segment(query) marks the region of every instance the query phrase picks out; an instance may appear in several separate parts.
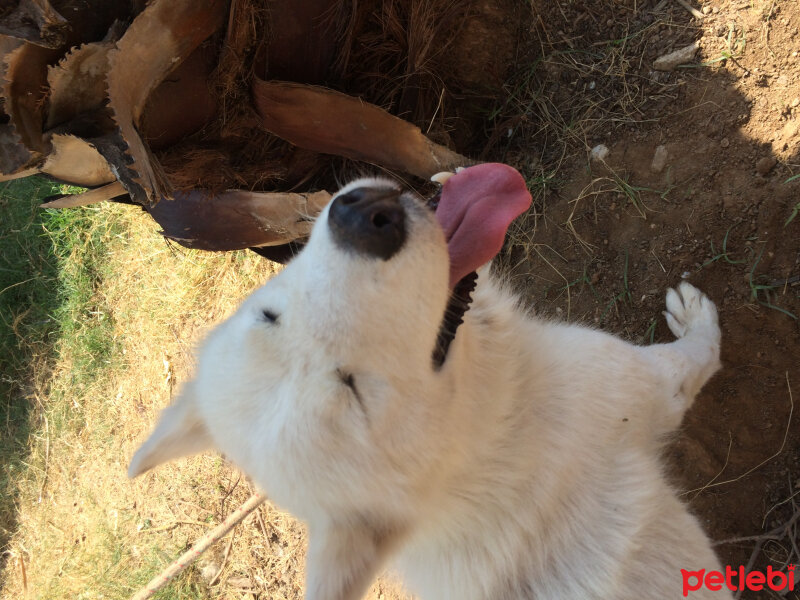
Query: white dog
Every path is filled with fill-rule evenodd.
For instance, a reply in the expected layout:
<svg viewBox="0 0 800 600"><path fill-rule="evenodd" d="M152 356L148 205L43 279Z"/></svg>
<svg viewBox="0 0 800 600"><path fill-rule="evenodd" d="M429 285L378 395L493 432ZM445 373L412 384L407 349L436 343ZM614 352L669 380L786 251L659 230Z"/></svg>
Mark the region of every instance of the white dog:
<svg viewBox="0 0 800 600"><path fill-rule="evenodd" d="M459 315L446 315L454 285L497 253L509 222L531 203L523 179L510 167L481 165L460 171L445 182L437 212L390 180L357 180L340 191L317 219L307 247L209 336L199 355L197 373L132 460L129 473L134 477L165 461L214 447L245 471L277 503L308 523L306 599L353 600L361 598L377 573L389 564L421 600L680 599L687 585L680 571L721 570L706 535L665 479L659 457L664 436L677 428L699 390L719 366L720 333L714 303L687 282L666 293L666 318L677 342L641 348L589 328L538 320L519 309L519 302L482 269L471 306L452 337ZM690 598L731 598L724 586L719 593L702 586Z"/></svg>

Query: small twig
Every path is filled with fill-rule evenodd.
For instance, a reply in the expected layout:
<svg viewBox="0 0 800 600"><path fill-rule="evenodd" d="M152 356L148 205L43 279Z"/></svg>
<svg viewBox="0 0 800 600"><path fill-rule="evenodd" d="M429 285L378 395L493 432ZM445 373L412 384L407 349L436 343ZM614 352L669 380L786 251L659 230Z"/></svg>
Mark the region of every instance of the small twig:
<svg viewBox="0 0 800 600"><path fill-rule="evenodd" d="M701 488L695 494L692 499L696 498L697 496L710 486L720 477L727 467L729 462L732 445L732 435L729 430L729 444L724 464L717 474Z"/></svg>
<svg viewBox="0 0 800 600"><path fill-rule="evenodd" d="M693 7L687 2L684 0L677 0L677 2L689 12L693 16L699 20L703 20L704 16L702 12Z"/></svg>
<svg viewBox="0 0 800 600"><path fill-rule="evenodd" d="M110 200L128 192L119 181L115 181L106 185L78 194L69 195L41 204L40 208L72 208L84 206Z"/></svg>
<svg viewBox="0 0 800 600"><path fill-rule="evenodd" d="M797 491L784 500L772 506L765 514L762 521L762 528L763 528L770 513L778 507L788 502L791 502L793 507L796 509L796 505L794 501L795 496L800 495L800 490Z"/></svg>
<svg viewBox="0 0 800 600"><path fill-rule="evenodd" d="M534 249L541 259L549 266L562 278L566 285L567 299L567 320L570 314L571 308L571 298L569 286L569 282L559 270L539 251L538 246L543 245L546 247L551 248L544 244L534 244Z"/></svg>
<svg viewBox="0 0 800 600"><path fill-rule="evenodd" d="M256 511L256 516L258 524L268 548L270 547L270 538L267 532L266 527L261 510Z"/></svg>
<svg viewBox="0 0 800 600"><path fill-rule="evenodd" d="M760 541L781 540L800 517L800 510L794 513L786 522L781 524L769 531L759 535L730 538L714 542L713 546L752 541Z"/></svg>
<svg viewBox="0 0 800 600"><path fill-rule="evenodd" d="M141 529L138 533L147 533L163 531L167 531L173 529L181 524L195 525L200 526L206 527L210 524L199 521L193 520L177 520L169 524L152 528L145 529Z"/></svg>
<svg viewBox="0 0 800 600"><path fill-rule="evenodd" d="M209 587L213 586L218 580L223 571L226 564L235 538L236 528L234 527L223 555L223 559L217 572L214 576L209 583Z"/></svg>
<svg viewBox="0 0 800 600"><path fill-rule="evenodd" d="M28 588L27 575L25 563L23 554L21 552L18 556L18 559L21 572L22 582L24 594L28 594Z"/></svg>
<svg viewBox="0 0 800 600"><path fill-rule="evenodd" d="M768 285L772 287L782 287L800 282L800 275L796 275L783 279L779 279L771 281Z"/></svg>
<svg viewBox="0 0 800 600"><path fill-rule="evenodd" d="M238 509L232 513L217 527L200 538L191 548L172 563L160 574L152 579L146 586L131 598L131 600L147 600L184 570L205 551L225 535L261 504L265 501L266 497L256 492Z"/></svg>
<svg viewBox="0 0 800 600"><path fill-rule="evenodd" d="M45 426L45 447L44 474L38 496L38 501L41 505L44 490L47 483L48 475L48 470L50 450L50 440L49 425L47 417L43 413L43 418Z"/></svg>
<svg viewBox="0 0 800 600"><path fill-rule="evenodd" d="M651 249L651 253L654 257L658 263L663 272L665 273L667 272L665 268L658 257L655 253L653 249Z"/></svg>
<svg viewBox="0 0 800 600"><path fill-rule="evenodd" d="M239 473L236 481L233 485L220 500L220 514L224 514L224 506L226 502L237 488L240 482L241 478L241 473ZM230 476L229 481L230 483Z"/></svg>
<svg viewBox="0 0 800 600"><path fill-rule="evenodd" d="M426 135L428 135L434 123L436 117L439 111L442 106L445 90L444 86L440 93L438 103L433 115L430 120L429 125L426 131Z"/></svg>

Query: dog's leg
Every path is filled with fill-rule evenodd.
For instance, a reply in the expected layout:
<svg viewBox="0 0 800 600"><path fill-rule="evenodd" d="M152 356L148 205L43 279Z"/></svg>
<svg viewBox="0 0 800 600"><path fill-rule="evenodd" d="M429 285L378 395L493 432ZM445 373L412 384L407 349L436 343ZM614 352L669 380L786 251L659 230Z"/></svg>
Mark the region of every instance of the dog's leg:
<svg viewBox="0 0 800 600"><path fill-rule="evenodd" d="M666 386L664 390L669 392L666 429L673 429L679 425L684 413L691 405L695 396L720 366L720 332L716 308L712 301L704 294L687 282L682 282L676 290L669 289L666 296L666 310L664 314L670 329L678 339L673 343L656 345L645 348L645 353L656 368Z"/></svg>
<svg viewBox="0 0 800 600"><path fill-rule="evenodd" d="M385 559L388 551L396 537L366 523L356 525L349 524L331 524L321 527L310 526L306 573L306 600L358 600L362 598Z"/></svg>

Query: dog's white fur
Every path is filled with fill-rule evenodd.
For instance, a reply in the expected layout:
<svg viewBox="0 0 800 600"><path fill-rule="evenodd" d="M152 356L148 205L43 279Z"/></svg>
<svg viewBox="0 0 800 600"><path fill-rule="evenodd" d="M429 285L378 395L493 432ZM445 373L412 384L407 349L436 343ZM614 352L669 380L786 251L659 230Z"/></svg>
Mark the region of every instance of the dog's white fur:
<svg viewBox="0 0 800 600"><path fill-rule="evenodd" d="M431 356L448 297L448 254L443 234L433 215L408 193L400 197L407 211L407 241L389 261L367 258L337 246L327 227L327 209L319 216L306 249L210 334L200 353L196 379L186 384L178 401L164 411L153 434L134 457L129 472L135 476L167 460L215 447L251 476L274 501L308 523L307 599L354 600L361 597L377 572L389 563L422 600L519 599L665 599L682 597L681 570L721 569L707 538L664 477L659 455L664 436L677 428L699 389L718 368L720 335L714 303L687 282L667 293L667 320L678 341L640 348L593 329L539 320L526 314L484 269L471 306L440 371L433 368ZM342 191L365 185L394 186L383 180L360 180ZM691 598L731 597L705 590L692 593Z"/></svg>

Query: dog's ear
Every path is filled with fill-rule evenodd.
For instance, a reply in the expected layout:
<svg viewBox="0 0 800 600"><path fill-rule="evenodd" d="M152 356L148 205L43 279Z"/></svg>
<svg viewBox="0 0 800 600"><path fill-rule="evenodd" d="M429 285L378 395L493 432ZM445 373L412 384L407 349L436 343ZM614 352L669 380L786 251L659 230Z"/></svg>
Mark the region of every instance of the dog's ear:
<svg viewBox="0 0 800 600"><path fill-rule="evenodd" d="M399 536L397 532L388 528L377 527L367 522L361 522L357 524L330 524L320 527L310 523L306 573L306 600L358 600L363 597Z"/></svg>
<svg viewBox="0 0 800 600"><path fill-rule="evenodd" d="M191 382L185 385L177 401L162 411L158 424L148 439L133 456L128 471L129 477L135 477L166 461L200 452L211 447L211 438L204 423L197 412L192 384Z"/></svg>

